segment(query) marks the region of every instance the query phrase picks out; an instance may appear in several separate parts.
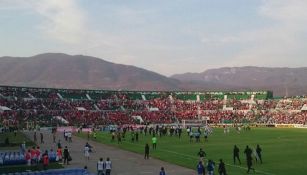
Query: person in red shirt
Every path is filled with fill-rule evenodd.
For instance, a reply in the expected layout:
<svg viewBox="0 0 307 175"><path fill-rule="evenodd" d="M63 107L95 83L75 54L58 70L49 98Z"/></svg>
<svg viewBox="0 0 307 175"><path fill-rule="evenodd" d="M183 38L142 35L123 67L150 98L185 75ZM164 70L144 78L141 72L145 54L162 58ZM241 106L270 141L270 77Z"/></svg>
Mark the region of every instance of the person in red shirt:
<svg viewBox="0 0 307 175"><path fill-rule="evenodd" d="M27 160L27 165L30 166L31 166L31 153L30 149L29 149L25 156L26 162Z"/></svg>
<svg viewBox="0 0 307 175"><path fill-rule="evenodd" d="M33 146L30 152L31 154L31 163L34 164L37 162L36 150L34 146Z"/></svg>
<svg viewBox="0 0 307 175"><path fill-rule="evenodd" d="M37 162L38 164L41 160L41 154L40 147L37 147L36 152Z"/></svg>
<svg viewBox="0 0 307 175"><path fill-rule="evenodd" d="M57 156L56 161L60 161L61 163L62 159L62 149L60 146L57 150Z"/></svg>
<svg viewBox="0 0 307 175"><path fill-rule="evenodd" d="M42 157L43 157L43 164L44 170L47 170L47 168L49 164L49 162L48 151L46 150Z"/></svg>

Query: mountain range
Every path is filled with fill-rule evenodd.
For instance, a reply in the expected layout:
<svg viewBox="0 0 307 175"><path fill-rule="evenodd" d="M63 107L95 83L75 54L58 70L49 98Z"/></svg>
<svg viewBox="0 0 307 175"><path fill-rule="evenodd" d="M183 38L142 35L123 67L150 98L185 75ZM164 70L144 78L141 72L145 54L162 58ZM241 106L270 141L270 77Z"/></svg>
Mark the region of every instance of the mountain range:
<svg viewBox="0 0 307 175"><path fill-rule="evenodd" d="M133 66L113 63L94 57L79 55L70 55L59 53L47 53L29 57L0 57L0 85L39 87L58 88L87 89L137 90L200 90L204 91L213 90L272 90L275 96L290 96L307 94L307 67L297 68L278 68L256 67L229 67L214 69L209 69L200 73L189 73L177 74L169 77L147 70Z"/></svg>

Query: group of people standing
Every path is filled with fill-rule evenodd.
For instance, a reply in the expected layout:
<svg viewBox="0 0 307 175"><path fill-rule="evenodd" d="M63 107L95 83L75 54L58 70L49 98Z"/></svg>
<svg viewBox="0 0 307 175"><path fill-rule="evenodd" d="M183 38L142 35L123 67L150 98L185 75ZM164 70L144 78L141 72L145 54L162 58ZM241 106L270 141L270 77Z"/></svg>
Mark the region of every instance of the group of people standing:
<svg viewBox="0 0 307 175"><path fill-rule="evenodd" d="M244 153L246 157L247 169L247 173L251 172L249 171L251 170L255 171L255 170L252 165L253 165L253 157L255 160L257 164L258 160L259 160L262 165L262 150L258 143L255 150L251 148L247 145L244 151ZM240 155L239 157L240 152L239 147L238 149L237 145L234 145L233 154L233 161L235 165L236 163L236 159L241 165Z"/></svg>
<svg viewBox="0 0 307 175"><path fill-rule="evenodd" d="M209 175L213 175L214 174L215 166L215 162L213 160L209 159L207 164L205 166L205 158L207 155L203 149L201 147L199 151L197 154L198 155L200 159L197 165L197 171L198 175L205 175L207 170L207 174ZM227 175L226 170L225 164L221 158L219 161L218 170L219 174L222 175Z"/></svg>
<svg viewBox="0 0 307 175"><path fill-rule="evenodd" d="M97 174L100 175L109 175L111 174L112 164L112 163L109 157L107 157L106 161L103 161L103 157L102 159L101 157L97 163Z"/></svg>

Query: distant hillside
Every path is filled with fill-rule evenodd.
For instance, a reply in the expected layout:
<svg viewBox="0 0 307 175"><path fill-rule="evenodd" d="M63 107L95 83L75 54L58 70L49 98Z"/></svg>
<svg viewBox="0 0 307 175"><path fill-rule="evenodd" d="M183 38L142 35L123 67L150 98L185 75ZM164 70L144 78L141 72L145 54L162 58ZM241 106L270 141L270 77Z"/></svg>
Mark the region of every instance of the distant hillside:
<svg viewBox="0 0 307 175"><path fill-rule="evenodd" d="M180 83L178 80L172 79L150 71L132 66L111 63L98 58L86 56L78 55L73 56L59 53L45 53L47 54L42 54L31 57L0 57L0 84L3 85L28 86L58 88L87 88L94 89L92 88L115 89L142 90L168 90L177 89Z"/></svg>
<svg viewBox="0 0 307 175"><path fill-rule="evenodd" d="M273 90L274 94L278 96L293 95L300 95L307 94L307 68L276 68L254 67L226 67L224 68L214 69L210 69L205 71L201 73L189 73L173 75L172 78L178 79L186 84L193 82L203 84L202 88L206 88L207 85L212 84L216 85L214 89L226 90L230 90L234 89L239 90Z"/></svg>
<svg viewBox="0 0 307 175"><path fill-rule="evenodd" d="M61 88L92 89L135 90L200 90L204 91L213 90L273 90L274 94L278 96L307 94L307 68L274 68L252 67L240 67L212 69L199 73L187 73L174 75L170 78L157 73L133 66L111 63L98 58L80 55L73 56L59 53L47 53L29 57L0 57L0 85L23 86Z"/></svg>

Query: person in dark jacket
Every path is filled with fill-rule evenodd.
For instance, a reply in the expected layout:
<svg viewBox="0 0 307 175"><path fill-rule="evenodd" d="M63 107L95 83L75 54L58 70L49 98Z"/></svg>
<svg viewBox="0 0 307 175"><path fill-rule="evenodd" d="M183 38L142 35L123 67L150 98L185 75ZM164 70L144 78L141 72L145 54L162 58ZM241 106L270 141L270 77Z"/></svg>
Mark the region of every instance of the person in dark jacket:
<svg viewBox="0 0 307 175"><path fill-rule="evenodd" d="M218 160L220 161L218 168L219 175L227 175L226 171L225 164L222 159Z"/></svg>
<svg viewBox="0 0 307 175"><path fill-rule="evenodd" d="M256 151L256 152L261 163L262 165L262 158L261 154L262 150L259 145L260 144L257 144Z"/></svg>
<svg viewBox="0 0 307 175"><path fill-rule="evenodd" d="M196 175L203 175L205 171L205 168L202 161L198 161L200 162L197 164L197 172L198 174Z"/></svg>
<svg viewBox="0 0 307 175"><path fill-rule="evenodd" d="M166 173L163 166L162 168L161 166L161 169L159 175L166 175Z"/></svg>
<svg viewBox="0 0 307 175"><path fill-rule="evenodd" d="M146 143L145 148L145 154L144 159L149 159L149 145L150 144Z"/></svg>
<svg viewBox="0 0 307 175"><path fill-rule="evenodd" d="M241 163L239 156L239 152L240 152L238 147L235 145L234 144L233 155L233 160L235 165L236 163L236 158L239 162L240 165Z"/></svg>
<svg viewBox="0 0 307 175"><path fill-rule="evenodd" d="M248 174L250 170L253 170L255 173L255 170L252 166L252 149L250 149L247 145L246 148L244 151L244 152L246 156L247 165L248 169L247 172Z"/></svg>
<svg viewBox="0 0 307 175"><path fill-rule="evenodd" d="M67 147L66 145L63 152L64 160L64 164L67 163L65 164L69 165L69 159L68 161L69 157L69 152Z"/></svg>

